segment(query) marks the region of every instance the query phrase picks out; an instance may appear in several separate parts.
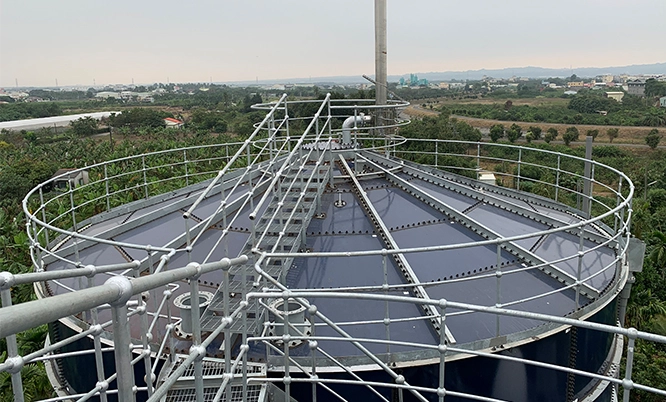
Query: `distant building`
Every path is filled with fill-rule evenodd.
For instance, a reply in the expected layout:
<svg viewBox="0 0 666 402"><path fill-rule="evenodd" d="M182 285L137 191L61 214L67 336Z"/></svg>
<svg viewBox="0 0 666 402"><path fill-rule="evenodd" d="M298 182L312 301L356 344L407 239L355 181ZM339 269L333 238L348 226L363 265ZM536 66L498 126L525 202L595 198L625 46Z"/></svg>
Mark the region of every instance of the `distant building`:
<svg viewBox="0 0 666 402"><path fill-rule="evenodd" d="M439 88L441 89L448 90L450 88L450 84L445 82L440 82L439 84Z"/></svg>
<svg viewBox="0 0 666 402"><path fill-rule="evenodd" d="M637 80L632 82L627 82L627 90L628 94L639 96L641 97L644 96L645 87L645 83L646 82Z"/></svg>
<svg viewBox="0 0 666 402"><path fill-rule="evenodd" d="M610 74L609 74L601 76L601 80L605 83L612 83L614 79L614 76Z"/></svg>
<svg viewBox="0 0 666 402"><path fill-rule="evenodd" d="M666 96L660 98L660 107L662 107L666 108Z"/></svg>
<svg viewBox="0 0 666 402"><path fill-rule="evenodd" d="M112 98L116 99L120 99L120 95L118 92L104 91L102 92L98 92L95 96L96 98L103 99Z"/></svg>
<svg viewBox="0 0 666 402"><path fill-rule="evenodd" d="M90 183L89 182L89 174L87 170L67 169L60 169L51 177L54 178L53 183L54 189L62 191L66 191L73 188Z"/></svg>
<svg viewBox="0 0 666 402"><path fill-rule="evenodd" d="M617 101L617 102L621 102L623 97L624 97L625 93L620 91L615 91L611 92L605 92L605 96L611 99L613 99Z"/></svg>
<svg viewBox="0 0 666 402"><path fill-rule="evenodd" d="M164 121L167 128L179 128L183 127L184 123L184 122L174 118L165 118Z"/></svg>
<svg viewBox="0 0 666 402"><path fill-rule="evenodd" d="M154 98L152 94L153 93L147 92L143 93L135 93L135 95L137 99L137 101L142 102L152 103L154 102Z"/></svg>
<svg viewBox="0 0 666 402"><path fill-rule="evenodd" d="M577 91L571 90L569 90L564 92L564 95L568 95L572 96L577 94Z"/></svg>
<svg viewBox="0 0 666 402"><path fill-rule="evenodd" d="M567 87L570 88L580 88L584 87L584 82L582 81L573 81L571 82L567 82Z"/></svg>

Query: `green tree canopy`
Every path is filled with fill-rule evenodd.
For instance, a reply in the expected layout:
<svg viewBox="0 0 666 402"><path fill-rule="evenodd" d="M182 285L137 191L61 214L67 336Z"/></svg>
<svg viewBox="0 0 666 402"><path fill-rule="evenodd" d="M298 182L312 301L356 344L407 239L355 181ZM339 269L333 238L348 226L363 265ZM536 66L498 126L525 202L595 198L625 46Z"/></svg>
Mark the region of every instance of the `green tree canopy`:
<svg viewBox="0 0 666 402"><path fill-rule="evenodd" d="M89 136L95 134L98 126L98 121L90 116L86 116L74 121L70 122L70 127L72 132L77 136L81 137L85 136Z"/></svg>
<svg viewBox="0 0 666 402"><path fill-rule="evenodd" d="M501 124L496 124L490 127L490 137L493 142L496 142L503 137L504 137L505 129L503 125Z"/></svg>
<svg viewBox="0 0 666 402"><path fill-rule="evenodd" d="M662 136L660 135L658 130L656 129L652 129L648 134L645 139L646 144L652 149L656 149L658 146Z"/></svg>

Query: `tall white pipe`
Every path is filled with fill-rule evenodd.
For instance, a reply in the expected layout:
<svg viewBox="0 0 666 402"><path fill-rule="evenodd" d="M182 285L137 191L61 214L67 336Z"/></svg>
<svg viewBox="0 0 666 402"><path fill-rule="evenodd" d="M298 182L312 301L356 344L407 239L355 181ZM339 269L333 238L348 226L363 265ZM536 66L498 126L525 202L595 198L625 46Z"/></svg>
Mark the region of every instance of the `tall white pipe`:
<svg viewBox="0 0 666 402"><path fill-rule="evenodd" d="M375 0L375 79L377 83L375 86L376 92L376 105L384 105L387 101L387 13L386 0Z"/></svg>

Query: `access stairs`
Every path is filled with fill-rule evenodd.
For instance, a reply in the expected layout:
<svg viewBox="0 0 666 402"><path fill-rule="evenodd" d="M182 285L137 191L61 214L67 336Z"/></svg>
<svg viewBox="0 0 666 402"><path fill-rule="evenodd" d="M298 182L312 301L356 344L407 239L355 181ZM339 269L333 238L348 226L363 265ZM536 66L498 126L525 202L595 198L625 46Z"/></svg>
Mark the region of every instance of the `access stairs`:
<svg viewBox="0 0 666 402"><path fill-rule="evenodd" d="M254 234L249 237L241 252L250 257L247 263L232 267L229 272L228 294L230 314L238 308L245 294L260 288L261 279L254 269L256 254L253 249L270 252L288 252L301 250L306 242L305 233L310 221L317 210L320 198L330 178L330 165L321 165L313 175L314 163L303 170L298 166L291 167L279 180L262 215L257 217ZM246 320L235 317L230 327L232 346L245 329L247 335L258 334L262 327L265 310L259 306L256 299L251 299L248 304ZM203 332L210 332L216 329L225 315L224 306L224 283L218 289L210 304L201 316L201 327ZM283 283L293 258L273 258L262 264L262 269L273 278ZM256 248L254 242L260 242Z"/></svg>

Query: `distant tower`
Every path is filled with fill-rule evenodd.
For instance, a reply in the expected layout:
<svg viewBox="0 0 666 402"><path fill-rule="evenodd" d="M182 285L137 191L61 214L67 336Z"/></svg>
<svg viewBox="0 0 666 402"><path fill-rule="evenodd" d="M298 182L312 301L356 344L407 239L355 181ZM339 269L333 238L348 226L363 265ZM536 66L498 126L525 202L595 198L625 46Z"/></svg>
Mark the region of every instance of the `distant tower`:
<svg viewBox="0 0 666 402"><path fill-rule="evenodd" d="M15 83L17 89L18 87L18 80L19 79L15 78Z"/></svg>

